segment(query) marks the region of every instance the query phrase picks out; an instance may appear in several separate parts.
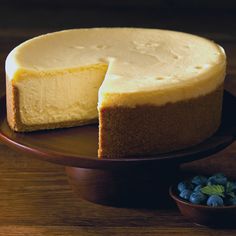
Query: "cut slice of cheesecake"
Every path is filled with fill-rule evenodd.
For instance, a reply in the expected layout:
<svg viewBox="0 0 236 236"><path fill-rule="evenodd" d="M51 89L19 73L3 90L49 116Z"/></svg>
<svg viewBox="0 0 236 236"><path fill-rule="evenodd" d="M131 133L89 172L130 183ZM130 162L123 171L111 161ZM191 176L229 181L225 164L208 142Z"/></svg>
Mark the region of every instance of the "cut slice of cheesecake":
<svg viewBox="0 0 236 236"><path fill-rule="evenodd" d="M16 131L28 131L68 127L96 122L99 114L99 157L119 157L137 155L144 155L154 152L165 152L183 148L197 144L214 133L220 124L223 84L225 76L226 58L223 49L212 41L196 36L179 32L151 29L121 28L97 28L95 29L85 29L67 30L40 36L25 42L14 49L7 58L6 63L7 93L7 116L10 127Z"/></svg>

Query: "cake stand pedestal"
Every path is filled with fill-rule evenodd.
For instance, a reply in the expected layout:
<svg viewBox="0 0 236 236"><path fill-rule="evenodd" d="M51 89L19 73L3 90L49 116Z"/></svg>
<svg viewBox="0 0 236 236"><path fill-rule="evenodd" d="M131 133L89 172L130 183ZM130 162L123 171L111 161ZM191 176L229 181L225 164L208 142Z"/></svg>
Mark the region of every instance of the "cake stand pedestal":
<svg viewBox="0 0 236 236"><path fill-rule="evenodd" d="M169 204L168 188L178 176L178 166L174 165L156 165L154 166L134 167L109 170L99 169L91 169L71 167L66 167L66 172L70 183L74 191L82 198L94 202L107 205L123 206L128 207L161 207Z"/></svg>
<svg viewBox="0 0 236 236"><path fill-rule="evenodd" d="M6 120L5 97L2 97L0 101L0 137L1 141L13 148L23 152L29 156L38 158L65 166L69 182L77 194L84 199L101 204L131 207L151 207L156 206L161 207L169 204L168 189L169 185L178 180L179 176L179 167L181 163L188 162L206 157L223 149L235 141L236 133L236 113L234 112L236 107L236 97L225 91L224 95L222 123L217 132L211 137L200 144L190 148L174 152L163 154L154 154L147 156L132 157L119 159L97 159L98 137L98 129L97 125L90 125L79 127L46 131L40 131L28 133L18 133L14 132L9 128Z"/></svg>

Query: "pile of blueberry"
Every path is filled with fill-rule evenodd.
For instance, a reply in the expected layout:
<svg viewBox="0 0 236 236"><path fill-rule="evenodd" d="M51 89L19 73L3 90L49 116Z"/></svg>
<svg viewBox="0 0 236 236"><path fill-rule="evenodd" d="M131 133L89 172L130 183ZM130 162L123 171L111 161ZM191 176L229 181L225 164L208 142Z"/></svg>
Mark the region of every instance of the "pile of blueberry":
<svg viewBox="0 0 236 236"><path fill-rule="evenodd" d="M179 196L183 199L195 204L207 205L212 207L225 206L236 205L236 181L229 181L225 175L221 173L218 173L210 177L200 176L196 176L189 180L180 182L177 187L179 192Z"/></svg>

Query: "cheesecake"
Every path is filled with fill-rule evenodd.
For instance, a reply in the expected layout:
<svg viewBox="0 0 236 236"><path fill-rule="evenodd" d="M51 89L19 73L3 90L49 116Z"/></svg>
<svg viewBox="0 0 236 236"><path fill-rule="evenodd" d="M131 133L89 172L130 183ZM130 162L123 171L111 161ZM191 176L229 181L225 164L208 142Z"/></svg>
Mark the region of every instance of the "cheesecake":
<svg viewBox="0 0 236 236"><path fill-rule="evenodd" d="M70 127L99 122L99 142L98 157L111 158L117 158L148 155L154 153L160 153L173 151L196 145L212 135L220 125L222 102L223 86L226 68L226 58L223 48L212 41L195 35L165 30L133 28L92 28L67 30L43 35L29 40L21 44L12 50L6 60L6 81L7 115L8 124L14 131L21 132Z"/></svg>

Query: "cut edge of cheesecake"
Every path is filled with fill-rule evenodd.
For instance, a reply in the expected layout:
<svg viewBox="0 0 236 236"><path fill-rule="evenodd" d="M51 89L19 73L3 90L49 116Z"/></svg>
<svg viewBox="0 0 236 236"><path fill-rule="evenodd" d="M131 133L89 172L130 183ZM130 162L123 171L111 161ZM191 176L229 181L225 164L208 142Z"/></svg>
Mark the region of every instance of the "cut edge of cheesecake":
<svg viewBox="0 0 236 236"><path fill-rule="evenodd" d="M52 73L47 71L43 73L39 76L35 71L17 71L16 75L14 80L10 80L6 74L6 96L7 116L7 120L9 125L14 131L19 132L25 132L49 129L64 128L84 125L89 124L98 123L97 106L98 89L105 76L104 75L107 70L107 64L103 63L95 64L88 67L86 66L75 68L71 68L62 71L58 70L57 73ZM82 118L78 119L71 119L67 121L52 122L37 124L27 124L22 122L22 118L20 106L20 98L18 85L28 81L24 76L26 75L30 75L33 81L37 81L46 76L54 76L55 78L59 78L69 74L72 76L72 80L76 79L75 75L79 75L85 73L83 72L94 73L98 77L93 79L97 82L89 87L96 85L94 94L95 92L96 102L92 101L94 107L91 109L93 110L92 114L87 115ZM30 103L30 101L26 99L26 102ZM54 80L51 77L50 80ZM63 113L66 112L64 109ZM69 80L65 82L70 82ZM87 86L86 84L82 86Z"/></svg>
<svg viewBox="0 0 236 236"><path fill-rule="evenodd" d="M98 123L98 118L87 119L83 120L74 120L62 122L54 123L43 124L33 125L27 125L23 123L22 122L20 117L19 108L19 100L18 91L17 87L16 87L7 81L6 84L6 89L7 97L6 95L7 113L7 120L9 125L11 129L17 132L28 132L40 130L47 130L61 128L66 128L85 125L90 124L94 124Z"/></svg>

